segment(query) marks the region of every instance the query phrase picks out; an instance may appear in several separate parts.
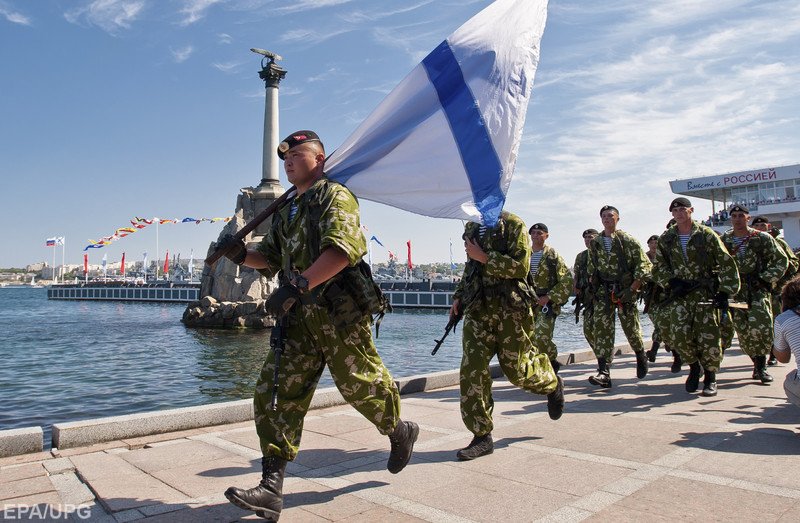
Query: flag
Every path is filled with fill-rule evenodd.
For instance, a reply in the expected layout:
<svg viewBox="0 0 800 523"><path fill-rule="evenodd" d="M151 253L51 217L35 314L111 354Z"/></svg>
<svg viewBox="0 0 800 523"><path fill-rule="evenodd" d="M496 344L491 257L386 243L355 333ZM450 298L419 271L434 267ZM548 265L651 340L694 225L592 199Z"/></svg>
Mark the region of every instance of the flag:
<svg viewBox="0 0 800 523"><path fill-rule="evenodd" d="M152 224L154 220L153 219L149 220L145 219L146 218L141 218L137 216L138 217L135 217L136 222L142 222L146 224ZM132 220L131 220L132 222L134 221Z"/></svg>
<svg viewBox="0 0 800 523"><path fill-rule="evenodd" d="M370 239L370 241L374 241L380 246L385 248L385 247L380 240L378 240L376 236L373 235Z"/></svg>
<svg viewBox="0 0 800 523"><path fill-rule="evenodd" d="M46 246L51 247L55 247L56 245L56 240L58 240L54 237L52 238L47 238L46 241Z"/></svg>
<svg viewBox="0 0 800 523"><path fill-rule="evenodd" d="M450 255L450 262L451 268L453 271L456 267L456 264L454 263L453 256L453 247L452 240L451 238L449 243Z"/></svg>
<svg viewBox="0 0 800 523"><path fill-rule="evenodd" d="M84 249L84 251L88 251L86 250L91 249L103 248L105 245L105 243L94 243L87 245Z"/></svg>
<svg viewBox="0 0 800 523"><path fill-rule="evenodd" d="M84 256L84 271L83 269L84 275L88 274L88 254L85 253Z"/></svg>
<svg viewBox="0 0 800 523"><path fill-rule="evenodd" d="M409 269L413 269L412 261L411 256L411 240L407 241L407 264Z"/></svg>
<svg viewBox="0 0 800 523"><path fill-rule="evenodd" d="M199 223L199 220L195 218L187 217L183 219L182 218L181 223L184 223L195 222Z"/></svg>
<svg viewBox="0 0 800 523"><path fill-rule="evenodd" d="M60 245L63 246L65 241L65 238L63 237L56 237L55 239L56 245Z"/></svg>
<svg viewBox="0 0 800 523"><path fill-rule="evenodd" d="M104 280L107 276L107 253L105 253L102 259L101 266L102 264L103 276Z"/></svg>
<svg viewBox="0 0 800 523"><path fill-rule="evenodd" d="M163 268L163 272L165 275L168 274L169 266L169 254L167 249L165 256L165 259Z"/></svg>
<svg viewBox="0 0 800 523"><path fill-rule="evenodd" d="M193 248L190 252L190 257L188 265L188 270L191 280L193 273L194 269L193 254Z"/></svg>
<svg viewBox="0 0 800 523"><path fill-rule="evenodd" d="M121 264L121 268L120 273L121 271L121 276L124 277L125 275L125 252L123 252L122 255Z"/></svg>
<svg viewBox="0 0 800 523"><path fill-rule="evenodd" d="M378 106L330 157L326 163L327 178L346 184L357 196L427 216L464 219L495 225L502 210L514 169L539 56L539 47L546 20L547 0L497 0L460 27L427 56Z"/></svg>

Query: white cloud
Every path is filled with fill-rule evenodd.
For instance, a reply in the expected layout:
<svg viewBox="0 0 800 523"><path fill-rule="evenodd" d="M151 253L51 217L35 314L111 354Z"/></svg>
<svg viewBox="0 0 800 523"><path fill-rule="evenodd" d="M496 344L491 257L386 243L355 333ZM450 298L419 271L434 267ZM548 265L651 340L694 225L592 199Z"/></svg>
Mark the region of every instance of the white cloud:
<svg viewBox="0 0 800 523"><path fill-rule="evenodd" d="M274 9L274 12L281 14L287 14L334 6L346 4L353 0L299 0L287 6Z"/></svg>
<svg viewBox="0 0 800 523"><path fill-rule="evenodd" d="M244 63L236 60L235 62L226 62L222 63L218 62L213 63L212 66L218 70L225 73L235 73Z"/></svg>
<svg viewBox="0 0 800 523"><path fill-rule="evenodd" d="M216 36L218 37L218 42L222 44L231 44L233 40L232 36L226 33L220 33Z"/></svg>
<svg viewBox="0 0 800 523"><path fill-rule="evenodd" d="M182 0L183 6L179 11L183 18L178 24L182 26L188 26L202 19L206 16L208 9L214 5L225 0Z"/></svg>
<svg viewBox="0 0 800 523"><path fill-rule="evenodd" d="M193 45L187 45L177 49L170 49L173 59L176 63L181 63L185 61L190 57L194 50Z"/></svg>
<svg viewBox="0 0 800 523"><path fill-rule="evenodd" d="M0 4L0 17L4 17L9 22L21 25L30 26L32 22L30 18L23 14L10 8Z"/></svg>
<svg viewBox="0 0 800 523"><path fill-rule="evenodd" d="M298 42L312 45L320 43L342 34L348 33L353 29L349 28L343 28L325 32L317 30L305 29L301 29L291 30L281 35L280 40L283 42Z"/></svg>
<svg viewBox="0 0 800 523"><path fill-rule="evenodd" d="M71 23L80 24L83 20L87 23L98 27L111 34L116 34L121 29L129 29L132 22L136 20L145 8L145 0L94 0L83 7L69 11L64 14L65 19Z"/></svg>

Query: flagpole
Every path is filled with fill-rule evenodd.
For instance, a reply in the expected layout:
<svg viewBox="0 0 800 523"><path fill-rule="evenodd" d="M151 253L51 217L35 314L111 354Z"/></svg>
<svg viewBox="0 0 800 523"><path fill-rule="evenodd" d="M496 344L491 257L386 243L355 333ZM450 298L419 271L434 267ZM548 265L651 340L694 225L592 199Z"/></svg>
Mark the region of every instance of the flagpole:
<svg viewBox="0 0 800 523"><path fill-rule="evenodd" d="M65 257L65 237L62 237L62 264L60 273L61 275L61 283L63 284L64 283L65 269L64 271Z"/></svg>
<svg viewBox="0 0 800 523"><path fill-rule="evenodd" d="M156 218L153 219L156 220L156 230L157 252L156 262L155 275L155 280L158 281L159 271L159 266L158 268L160 258L159 241L159 220Z"/></svg>

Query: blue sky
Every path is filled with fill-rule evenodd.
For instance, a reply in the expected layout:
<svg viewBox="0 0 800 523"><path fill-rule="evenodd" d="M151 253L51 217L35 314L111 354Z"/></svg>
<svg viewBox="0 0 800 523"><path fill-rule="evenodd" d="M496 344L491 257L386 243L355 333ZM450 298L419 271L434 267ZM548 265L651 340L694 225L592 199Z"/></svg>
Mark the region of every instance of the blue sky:
<svg viewBox="0 0 800 523"><path fill-rule="evenodd" d="M0 218L3 223L0 268L53 260L44 238L66 236L66 263L80 263L86 241L110 234L136 216L169 218L230 216L240 188L260 181L264 86L257 74L261 61L248 48L261 47L280 53L288 73L280 88L280 136L304 127L318 130L330 153L429 51L490 2L486 0L297 0L0 0ZM529 223L547 222L553 244L571 264L582 245L581 230L600 226L598 209L607 202L621 209L620 227L643 241L668 221L669 180L800 162L800 4L794 1L688 0L580 2L551 0L540 60L516 172L505 206ZM404 254L406 240L412 240L414 262L447 261L452 237L456 261L462 261L461 221L425 218L377 204L362 201L362 223L390 249ZM159 230L160 252L203 255L221 229L219 223L164 225ZM92 264L107 253L110 260L139 259L145 250L155 257L155 231L150 227L102 249L89 251ZM697 201L696 215L706 217L711 204ZM387 256L376 247L374 260L384 262Z"/></svg>

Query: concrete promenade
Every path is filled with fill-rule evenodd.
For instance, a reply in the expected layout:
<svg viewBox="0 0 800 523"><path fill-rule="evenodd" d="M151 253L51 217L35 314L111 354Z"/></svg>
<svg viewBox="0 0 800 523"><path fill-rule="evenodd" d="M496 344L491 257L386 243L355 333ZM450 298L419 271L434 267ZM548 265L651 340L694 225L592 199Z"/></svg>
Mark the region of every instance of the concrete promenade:
<svg viewBox="0 0 800 523"><path fill-rule="evenodd" d="M586 381L595 365L587 361L562 368L567 394L566 412L559 422L548 419L544 397L528 395L502 380L495 381L495 454L470 462L457 462L454 453L472 438L460 421L458 389L454 387L403 396L403 418L418 422L422 430L410 465L397 476L385 471L389 441L347 405L311 411L306 420L301 452L287 470L283 522L347 521L352 522L399 521L463 522L474 521L798 521L800 510L800 409L785 402L782 381L795 363L769 368L776 381L768 387L752 380L750 360L734 348L726 357L718 377L719 395L712 399L684 392L685 369L679 376L669 373L671 357L662 352L645 380L636 380L634 356L627 354L614 360L612 390L600 390ZM64 509L72 511L72 520L109 521L231 521L259 519L229 504L222 494L229 485L253 487L260 478L260 453L252 421L68 449L0 459L0 520L45 515L53 519Z"/></svg>

